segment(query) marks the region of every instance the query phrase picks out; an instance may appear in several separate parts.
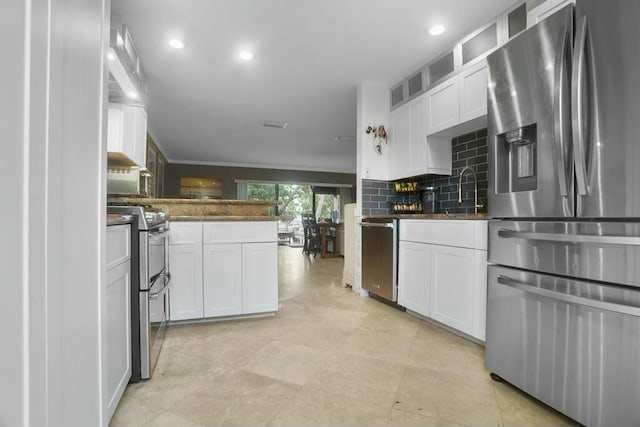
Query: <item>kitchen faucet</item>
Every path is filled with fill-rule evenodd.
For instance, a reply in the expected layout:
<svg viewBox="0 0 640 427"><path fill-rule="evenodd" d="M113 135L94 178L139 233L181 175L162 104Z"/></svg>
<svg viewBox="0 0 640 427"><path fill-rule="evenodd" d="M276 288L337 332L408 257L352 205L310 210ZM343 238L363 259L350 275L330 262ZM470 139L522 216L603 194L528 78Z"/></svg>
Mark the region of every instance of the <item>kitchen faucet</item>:
<svg viewBox="0 0 640 427"><path fill-rule="evenodd" d="M482 208L484 206L478 203L478 196L477 177L474 169L470 166L465 166L460 173L459 177L458 192L458 203L463 203L462 196L462 187L461 189L463 174L468 170L470 170L472 174L474 182L474 213L477 214L478 212L478 208Z"/></svg>

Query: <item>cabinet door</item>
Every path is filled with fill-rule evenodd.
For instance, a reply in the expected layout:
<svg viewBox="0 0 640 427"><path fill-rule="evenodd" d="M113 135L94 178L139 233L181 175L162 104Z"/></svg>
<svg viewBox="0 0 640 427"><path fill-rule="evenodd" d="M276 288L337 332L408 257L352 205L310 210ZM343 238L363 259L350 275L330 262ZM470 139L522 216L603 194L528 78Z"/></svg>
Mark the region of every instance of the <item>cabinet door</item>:
<svg viewBox="0 0 640 427"><path fill-rule="evenodd" d="M410 125L409 104L405 104L391 112L391 127L390 131L391 137L390 155L391 167L391 179L396 179L409 176L408 171L409 167Z"/></svg>
<svg viewBox="0 0 640 427"><path fill-rule="evenodd" d="M470 67L459 74L460 86L460 122L462 123L483 116L487 116L487 68L486 59Z"/></svg>
<svg viewBox="0 0 640 427"><path fill-rule="evenodd" d="M203 293L202 260L202 241L190 244L171 244L169 250L169 266L171 275L170 296L170 321L182 320L198 319L203 317Z"/></svg>
<svg viewBox="0 0 640 427"><path fill-rule="evenodd" d="M444 246L432 245L432 275L431 298L431 317L439 322L470 335L473 333L472 323L473 319L474 262L473 255L474 250Z"/></svg>
<svg viewBox="0 0 640 427"><path fill-rule="evenodd" d="M134 153L136 163L140 165L146 165L146 156L147 134L147 114L143 107L135 107L135 132Z"/></svg>
<svg viewBox="0 0 640 427"><path fill-rule="evenodd" d="M144 108L136 106L126 105L120 105L119 107L122 113L122 132L121 136L122 140L122 152L140 167L146 167L146 136L147 116Z"/></svg>
<svg viewBox="0 0 640 427"><path fill-rule="evenodd" d="M172 278L170 288L170 321L180 320L198 319L203 317L202 275L202 222L172 222L169 238L169 268Z"/></svg>
<svg viewBox="0 0 640 427"><path fill-rule="evenodd" d="M568 4L575 3L575 0L547 0L527 12L527 28L531 27L559 10Z"/></svg>
<svg viewBox="0 0 640 427"><path fill-rule="evenodd" d="M108 111L108 132L107 136L108 144L108 152L112 152L125 153L123 134L123 113L119 104L109 104Z"/></svg>
<svg viewBox="0 0 640 427"><path fill-rule="evenodd" d="M131 265L129 260L107 270L105 320L106 336L103 353L103 373L106 384L107 393L103 403L107 424L114 412L131 376L131 295L130 291L131 281Z"/></svg>
<svg viewBox="0 0 640 427"><path fill-rule="evenodd" d="M474 283L473 306L473 329L471 335L481 341L485 341L486 333L486 317L487 295L487 250L473 250L474 262Z"/></svg>
<svg viewBox="0 0 640 427"><path fill-rule="evenodd" d="M203 280L204 302L204 317L237 315L242 313L242 244L238 243L231 244L204 244L203 249Z"/></svg>
<svg viewBox="0 0 640 427"><path fill-rule="evenodd" d="M278 307L278 252L277 243L249 243L242 245L242 312L245 314L277 311Z"/></svg>
<svg viewBox="0 0 640 427"><path fill-rule="evenodd" d="M426 170L427 160L426 136L425 121L425 106L426 98L422 96L408 104L410 124L409 147L409 176L414 176L424 174Z"/></svg>
<svg viewBox="0 0 640 427"><path fill-rule="evenodd" d="M431 273L431 245L404 241L400 241L399 246L398 269L398 304L421 315L430 317L430 282L429 278Z"/></svg>
<svg viewBox="0 0 640 427"><path fill-rule="evenodd" d="M459 124L459 94L458 79L454 77L449 79L427 92L427 104L426 108L427 132L428 135L435 133L453 126Z"/></svg>

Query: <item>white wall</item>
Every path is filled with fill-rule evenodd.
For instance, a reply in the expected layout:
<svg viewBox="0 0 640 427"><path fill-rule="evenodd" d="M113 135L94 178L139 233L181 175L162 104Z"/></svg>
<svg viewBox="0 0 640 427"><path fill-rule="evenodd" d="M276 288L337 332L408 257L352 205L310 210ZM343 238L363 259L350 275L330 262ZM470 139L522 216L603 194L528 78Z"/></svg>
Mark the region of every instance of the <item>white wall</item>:
<svg viewBox="0 0 640 427"><path fill-rule="evenodd" d="M389 130L389 109L390 105L389 88L379 83L365 81L358 84L357 95L357 188L355 216L357 224L361 220L362 194L362 179L368 179L387 180L390 174L389 146L382 143L382 155L376 153L373 147L373 136L365 132L368 125L374 126L383 125ZM366 291L361 291L361 227L357 226L355 230L354 240L355 248L355 283L352 287L353 291L367 296ZM392 141L392 134L389 139Z"/></svg>
<svg viewBox="0 0 640 427"><path fill-rule="evenodd" d="M104 277L106 131L103 107L106 91L104 53L108 40L108 0L8 0L3 2L0 23L7 37L0 38L0 83L2 90L0 131L3 136L0 176L4 186L1 216L5 225L0 253L3 275L3 291L0 305L0 426L97 426L102 424L100 371L101 287Z"/></svg>
<svg viewBox="0 0 640 427"><path fill-rule="evenodd" d="M387 180L390 173L389 148L388 144L382 144L382 156L374 151L373 134L365 134L367 126L385 125L385 129L389 129L389 88L378 83L370 82L361 82L357 91L357 172L359 179L370 179Z"/></svg>

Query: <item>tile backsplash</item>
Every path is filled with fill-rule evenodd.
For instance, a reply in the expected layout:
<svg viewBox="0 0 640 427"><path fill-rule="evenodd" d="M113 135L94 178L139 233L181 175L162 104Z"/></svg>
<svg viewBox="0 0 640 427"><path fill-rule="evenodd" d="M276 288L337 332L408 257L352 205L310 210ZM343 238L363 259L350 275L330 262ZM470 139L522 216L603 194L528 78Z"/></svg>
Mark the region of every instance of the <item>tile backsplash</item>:
<svg viewBox="0 0 640 427"><path fill-rule="evenodd" d="M474 213L474 186L471 172L466 172L462 182L462 204L458 204L458 190L459 174L465 166L472 166L476 173L478 188L478 203L484 205L478 212L487 212L488 163L487 129L483 129L452 138L452 176L428 175L426 181L426 186L432 186L436 188L436 212L443 213L447 210L451 213Z"/></svg>
<svg viewBox="0 0 640 427"><path fill-rule="evenodd" d="M443 213L447 211L451 213L474 213L474 186L471 172L466 172L462 182L462 192L463 204L458 203L458 188L459 174L465 166L472 166L476 172L478 187L478 203L484 205L478 212L487 212L488 161L487 130L483 129L452 138L452 176L430 175L422 176L411 179L410 181L418 181L423 188L433 186L436 190L435 213ZM394 182L363 179L362 184L362 215L388 214L393 212L389 209L391 203L420 201L414 196L394 192Z"/></svg>
<svg viewBox="0 0 640 427"><path fill-rule="evenodd" d="M389 203L396 201L397 197L394 188L394 182L389 182L376 180L362 179L362 215L389 214Z"/></svg>

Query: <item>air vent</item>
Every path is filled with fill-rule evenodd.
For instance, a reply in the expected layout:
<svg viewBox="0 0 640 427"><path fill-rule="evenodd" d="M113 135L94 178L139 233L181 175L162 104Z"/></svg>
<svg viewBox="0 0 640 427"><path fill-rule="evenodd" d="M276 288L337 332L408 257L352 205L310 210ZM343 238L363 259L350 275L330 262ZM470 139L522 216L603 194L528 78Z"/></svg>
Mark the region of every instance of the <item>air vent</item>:
<svg viewBox="0 0 640 427"><path fill-rule="evenodd" d="M283 129L287 127L288 123L287 122L273 121L263 121L262 124L263 127L279 128Z"/></svg>
<svg viewBox="0 0 640 427"><path fill-rule="evenodd" d="M338 136L333 139L336 141L355 141L356 139L356 137L352 136Z"/></svg>

